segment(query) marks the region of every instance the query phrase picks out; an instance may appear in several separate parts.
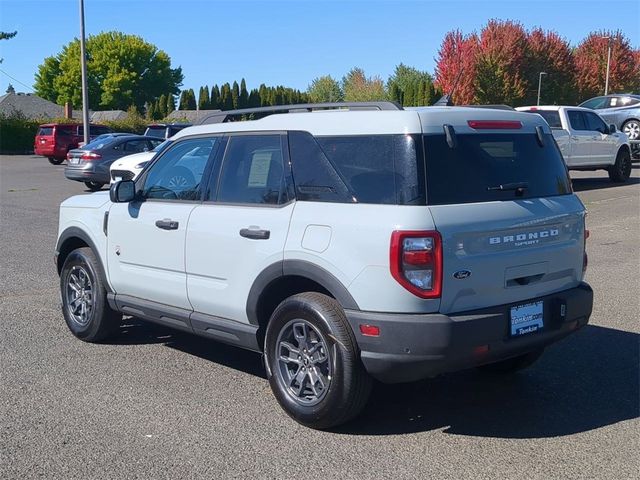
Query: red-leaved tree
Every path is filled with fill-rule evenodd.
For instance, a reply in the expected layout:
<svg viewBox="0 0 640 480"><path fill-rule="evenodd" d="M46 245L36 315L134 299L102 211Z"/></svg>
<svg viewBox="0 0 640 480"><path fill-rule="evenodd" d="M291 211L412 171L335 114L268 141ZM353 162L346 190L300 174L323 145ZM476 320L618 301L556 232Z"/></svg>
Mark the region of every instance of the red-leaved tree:
<svg viewBox="0 0 640 480"><path fill-rule="evenodd" d="M438 89L447 95L453 93L452 98L455 104L469 104L474 102L475 91L474 82L476 71L475 55L478 40L475 34L464 36L458 29L447 33L438 52L435 73L435 84Z"/></svg>
<svg viewBox="0 0 640 480"><path fill-rule="evenodd" d="M533 105L537 101L538 85L540 78L540 72L545 72L541 82L541 104L574 104L577 99L577 92L575 86L575 68L571 48L568 42L556 33L536 28L529 33L527 40L528 46L527 50L528 56L525 61L524 70L528 85L524 98L522 102L527 105Z"/></svg>
<svg viewBox="0 0 640 480"><path fill-rule="evenodd" d="M574 55L576 70L576 83L579 94L581 100L603 94L605 86L608 45L611 41L611 55L609 81L609 93L632 91L638 84L638 63L628 40L621 31L612 32L606 31L593 32L576 48Z"/></svg>

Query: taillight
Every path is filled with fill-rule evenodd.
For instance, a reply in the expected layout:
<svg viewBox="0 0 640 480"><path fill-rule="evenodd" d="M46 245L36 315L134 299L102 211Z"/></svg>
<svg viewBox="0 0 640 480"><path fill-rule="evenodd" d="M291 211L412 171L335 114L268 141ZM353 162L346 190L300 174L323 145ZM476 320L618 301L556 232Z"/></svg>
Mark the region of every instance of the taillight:
<svg viewBox="0 0 640 480"><path fill-rule="evenodd" d="M72 155L69 151L66 156L67 160L70 160L72 157Z"/></svg>
<svg viewBox="0 0 640 480"><path fill-rule="evenodd" d="M391 236L390 257L390 268L393 278L401 284L405 289L422 298L437 298L441 296L442 276L442 240L438 231L394 231Z"/></svg>
<svg viewBox="0 0 640 480"><path fill-rule="evenodd" d="M80 159L83 160L87 161L94 160L98 160L102 158L100 154L92 152L86 152L81 155Z"/></svg>

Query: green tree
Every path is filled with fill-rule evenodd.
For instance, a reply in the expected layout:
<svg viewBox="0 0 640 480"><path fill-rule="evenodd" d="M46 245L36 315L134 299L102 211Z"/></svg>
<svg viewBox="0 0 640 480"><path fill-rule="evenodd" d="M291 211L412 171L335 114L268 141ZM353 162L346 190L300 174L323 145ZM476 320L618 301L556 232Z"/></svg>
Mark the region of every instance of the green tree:
<svg viewBox="0 0 640 480"><path fill-rule="evenodd" d="M419 106L428 105L432 102L435 92L432 77L426 72L418 70L401 63L395 67L394 73L389 78L387 82L387 90L391 99L397 101L406 106Z"/></svg>
<svg viewBox="0 0 640 480"><path fill-rule="evenodd" d="M240 93L239 88L237 81L234 81L231 90L232 102L232 106L233 110L238 108L239 97Z"/></svg>
<svg viewBox="0 0 640 480"><path fill-rule="evenodd" d="M166 116L167 114L168 116L171 112L175 111L175 98L173 94L169 93L167 96Z"/></svg>
<svg viewBox="0 0 640 480"><path fill-rule="evenodd" d="M167 109L167 96L166 94L162 94L158 100L157 103L157 110L159 118L163 119L167 117L168 114Z"/></svg>
<svg viewBox="0 0 640 480"><path fill-rule="evenodd" d="M206 86L200 87L198 102L198 108L201 110L205 110L210 108L210 99L209 90L208 86L204 85Z"/></svg>
<svg viewBox="0 0 640 480"><path fill-rule="evenodd" d="M329 75L314 78L306 91L310 101L314 103L331 102L338 102L343 100L344 96L339 83Z"/></svg>
<svg viewBox="0 0 640 480"><path fill-rule="evenodd" d="M133 104L140 110L149 102L154 100L164 93L177 93L183 79L181 68L172 69L169 56L163 51L138 36L111 31L88 37L86 42L89 103L93 108L124 109ZM34 87L37 95L60 104L68 101L77 109L82 103L79 40L76 39L63 47L62 51L55 56L45 58L44 62L39 66Z"/></svg>
<svg viewBox="0 0 640 480"><path fill-rule="evenodd" d="M146 110L146 118L149 120L153 120L157 117L156 106L155 102L151 102L148 106Z"/></svg>
<svg viewBox="0 0 640 480"><path fill-rule="evenodd" d="M246 83L244 78L241 79L241 80L239 96L238 101L238 107L241 108L248 108L249 104L248 99L249 95L247 90Z"/></svg>
<svg viewBox="0 0 640 480"><path fill-rule="evenodd" d="M385 100L387 97L382 80L378 77L367 77L361 68L354 67L342 78L342 86L345 101L368 101Z"/></svg>
<svg viewBox="0 0 640 480"><path fill-rule="evenodd" d="M233 110L233 102L230 83L226 82L228 83L223 84L221 88L220 97L220 108L223 110Z"/></svg>
<svg viewBox="0 0 640 480"><path fill-rule="evenodd" d="M7 40L12 38L16 36L17 35L17 31L11 32L4 32L0 31L0 40ZM2 63L3 59L1 57L0 59L0 63Z"/></svg>
<svg viewBox="0 0 640 480"><path fill-rule="evenodd" d="M220 90L217 84L216 84L211 87L210 101L210 107L213 109L220 109Z"/></svg>

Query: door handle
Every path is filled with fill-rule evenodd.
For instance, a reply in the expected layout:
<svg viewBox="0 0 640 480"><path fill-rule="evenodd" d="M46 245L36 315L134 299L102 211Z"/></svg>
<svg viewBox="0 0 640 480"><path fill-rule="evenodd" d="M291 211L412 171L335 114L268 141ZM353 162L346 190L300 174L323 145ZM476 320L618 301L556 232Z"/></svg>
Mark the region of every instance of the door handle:
<svg viewBox="0 0 640 480"><path fill-rule="evenodd" d="M164 219L162 220L157 220L155 223L156 227L157 227L164 230L177 230L179 226L179 222L171 220L172 219Z"/></svg>
<svg viewBox="0 0 640 480"><path fill-rule="evenodd" d="M244 228L239 231L240 236L245 238L261 240L266 240L270 238L270 231L261 229L251 228Z"/></svg>

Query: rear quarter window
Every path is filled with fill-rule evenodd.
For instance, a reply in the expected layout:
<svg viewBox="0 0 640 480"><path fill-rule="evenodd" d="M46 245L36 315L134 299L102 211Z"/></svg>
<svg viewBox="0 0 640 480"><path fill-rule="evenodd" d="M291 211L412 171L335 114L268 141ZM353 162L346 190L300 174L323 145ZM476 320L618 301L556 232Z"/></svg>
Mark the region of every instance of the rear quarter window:
<svg viewBox="0 0 640 480"><path fill-rule="evenodd" d="M534 134L513 133L503 134L475 134L457 135L457 148L450 148L443 134L424 136L426 155L427 203L431 205L453 204L498 201L554 196L572 193L571 185L567 170L559 150L550 134L544 135L544 145L540 146ZM500 185L507 187L511 184L526 184L522 192L511 189L500 190Z"/></svg>
<svg viewBox="0 0 640 480"><path fill-rule="evenodd" d="M538 114L544 118L551 128L562 128L562 125L560 117L559 111L547 110L529 110L526 112Z"/></svg>
<svg viewBox="0 0 640 480"><path fill-rule="evenodd" d="M37 135L42 136L49 136L53 135L53 127L40 127L40 128L38 131Z"/></svg>

